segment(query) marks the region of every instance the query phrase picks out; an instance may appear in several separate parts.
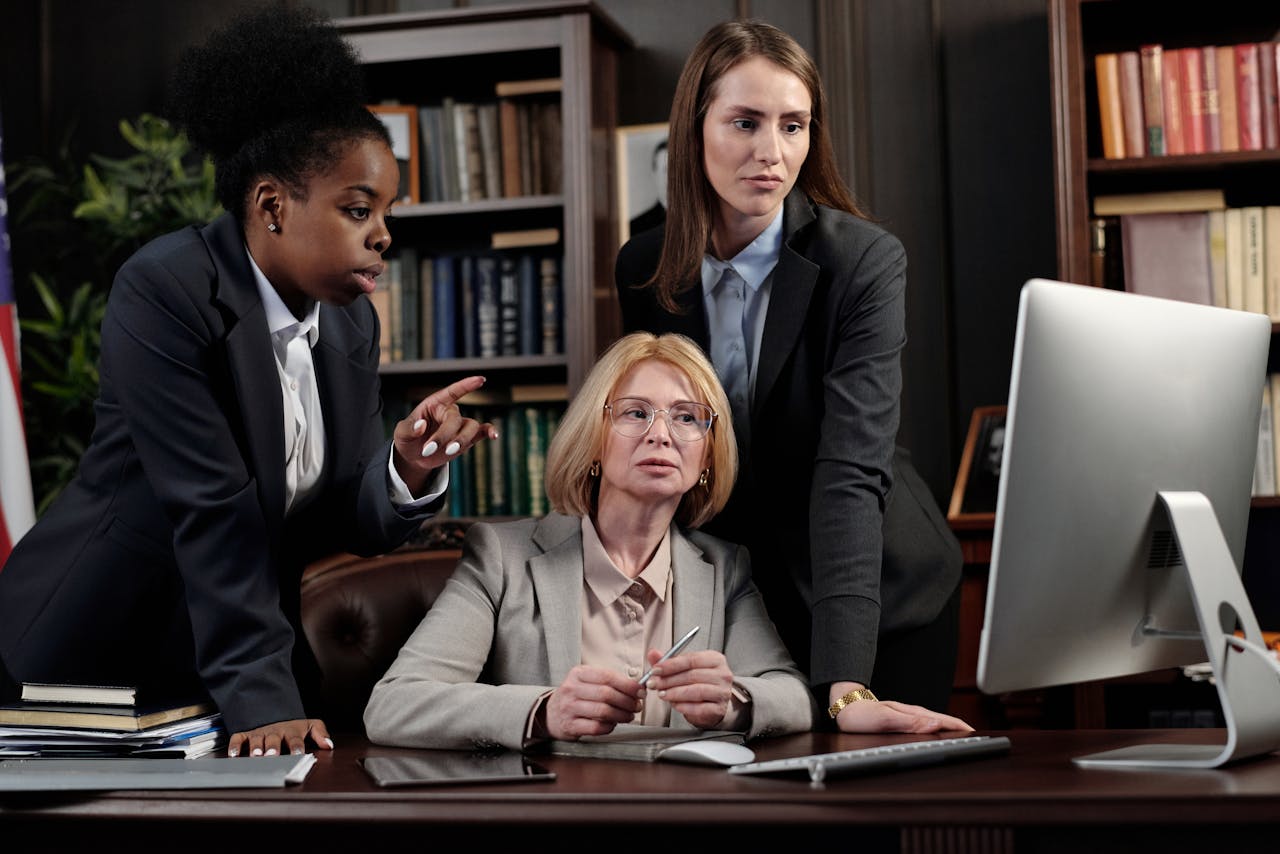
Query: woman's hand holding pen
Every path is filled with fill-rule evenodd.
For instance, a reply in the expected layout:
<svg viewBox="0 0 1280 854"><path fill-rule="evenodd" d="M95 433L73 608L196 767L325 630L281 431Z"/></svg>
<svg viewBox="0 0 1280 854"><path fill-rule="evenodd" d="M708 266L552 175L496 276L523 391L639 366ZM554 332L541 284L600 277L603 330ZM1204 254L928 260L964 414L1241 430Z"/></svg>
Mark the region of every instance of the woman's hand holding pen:
<svg viewBox="0 0 1280 854"><path fill-rule="evenodd" d="M579 665L571 669L562 684L551 693L546 706L546 728L551 739L574 740L587 735L602 735L611 732L618 723L630 722L641 708L646 689L635 680L608 669L583 665Z"/></svg>
<svg viewBox="0 0 1280 854"><path fill-rule="evenodd" d="M662 655L659 650L651 649L647 654L648 661L655 667L647 686L657 691L657 696L668 703L692 725L701 729L715 728L724 718L730 708L734 675L721 651L707 650L675 656L657 664Z"/></svg>
<svg viewBox="0 0 1280 854"><path fill-rule="evenodd" d="M486 382L483 377L473 376L462 379L427 397L417 405L409 415L397 424L393 434L396 470L412 494L419 495L432 472L467 450L482 439L498 439L496 429L489 423L480 423L461 414L458 403L465 395L480 388Z"/></svg>

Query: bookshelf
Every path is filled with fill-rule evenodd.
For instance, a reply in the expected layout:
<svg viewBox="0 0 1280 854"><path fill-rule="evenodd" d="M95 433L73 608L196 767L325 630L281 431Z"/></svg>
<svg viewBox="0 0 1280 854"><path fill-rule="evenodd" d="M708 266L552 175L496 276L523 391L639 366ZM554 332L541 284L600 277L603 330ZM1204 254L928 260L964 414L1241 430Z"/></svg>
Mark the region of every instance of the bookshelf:
<svg viewBox="0 0 1280 854"><path fill-rule="evenodd" d="M1280 23L1274 5L1231 0L1210 4L1197 0L1167 0L1158 4L1137 0L1050 0L1048 9L1058 277L1072 283L1099 284L1093 268L1091 222L1097 196L1221 188L1228 207L1280 205L1280 144L1257 150L1213 151L1185 154L1105 156L1095 57L1101 54L1140 50L1143 45L1159 44L1168 49L1269 42L1280 40ZM1199 683L1192 684L1179 673L1167 672L1006 696L994 705L974 699L972 674L986 581L983 566L990 558L990 531L959 530L966 554L966 606L957 692L974 720L993 725L1072 726L1084 728L1155 725L1164 720L1206 714L1217 722L1217 699ZM1280 585L1266 570L1280 558L1280 497L1254 497L1244 567L1245 582L1261 622L1268 628L1275 626ZM1273 324L1272 372L1280 371L1279 325Z"/></svg>
<svg viewBox="0 0 1280 854"><path fill-rule="evenodd" d="M1058 275L1062 280L1090 284L1090 223L1093 199L1098 195L1221 187L1230 206L1278 204L1280 200L1280 148L1257 150L1105 159L1103 152L1094 58L1101 53L1133 50L1151 42L1174 48L1272 41L1280 37L1280 21L1272 5L1233 0L1207 4L1198 0L1169 0L1155 6L1136 0L1050 0L1049 13Z"/></svg>
<svg viewBox="0 0 1280 854"><path fill-rule="evenodd" d="M482 374L489 380L471 408L481 418L523 417L529 406L554 414L580 385L601 349L618 335L621 327L612 285L617 213L612 193L612 139L617 120L617 56L633 44L621 28L592 2L545 2L519 6L500 5L353 17L335 21L363 63L371 105L404 105L419 109L416 150L418 202L396 205L387 286L402 280L404 297L375 294L378 310L420 319L414 332L397 324L392 329L399 337L392 348L391 330L384 330L383 400L390 424L429 391L469 374ZM521 164L515 168L495 142L483 171L467 173L464 146L449 149L456 159L451 165L435 123L445 114L446 127L462 128L462 106L500 105L500 96L528 105L516 146L504 153ZM504 301L500 322L536 324L519 335L548 335L510 349L506 337L495 351L493 335L516 331L467 325L493 321L493 312L475 310L481 287L471 290L462 264L486 257L518 261L529 255L540 284L520 286L518 310ZM442 269L429 264L445 258L456 280L453 306L443 313L432 289L439 285ZM495 236L532 232L556 235L538 245L494 248ZM558 305L534 319L527 295L540 313L542 303L553 295ZM491 515L472 504L451 508L456 515ZM531 508L498 506L492 515L526 514ZM509 183L494 177L505 165ZM451 335L456 339L449 346L438 343ZM402 261L393 277L392 258ZM511 177L520 169L525 183Z"/></svg>

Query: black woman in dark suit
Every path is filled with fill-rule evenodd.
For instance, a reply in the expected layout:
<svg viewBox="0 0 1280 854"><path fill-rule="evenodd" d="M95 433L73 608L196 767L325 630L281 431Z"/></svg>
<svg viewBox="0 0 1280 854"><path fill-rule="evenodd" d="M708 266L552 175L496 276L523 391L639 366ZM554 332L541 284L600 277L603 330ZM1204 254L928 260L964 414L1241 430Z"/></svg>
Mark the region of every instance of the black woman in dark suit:
<svg viewBox="0 0 1280 854"><path fill-rule="evenodd" d="M137 684L145 697L205 693L215 702L230 733L229 754L258 755L334 746L323 721L309 715L307 701L320 676L299 622L299 580L307 561L338 550L374 555L402 543L442 502L449 460L492 432L493 427L460 417L456 401L484 381L473 376L425 399L384 439L378 377L378 320L368 299L390 243L387 221L399 182L385 127L362 104L357 59L334 28L310 13L273 7L233 22L183 58L173 87L176 117L195 143L214 156L218 198L227 212L204 228L191 227L159 238L137 252L116 275L102 329L101 380L93 437L72 483L16 548L0 573L0 649L10 689L18 681Z"/></svg>
<svg viewBox="0 0 1280 854"><path fill-rule="evenodd" d="M733 21L714 26L694 49L679 79L670 119L668 215L665 228L637 236L624 246L617 261L616 280L626 330L681 331L705 347L729 393L744 465L730 505L707 529L750 548L757 584L785 641L808 672L820 703L839 728L847 731L968 729L962 721L927 709L946 707L956 660L960 550L923 484L895 444L899 419L900 353L905 343L905 253L898 239L866 219L839 178L826 129L826 101L812 58L787 34L759 21Z"/></svg>

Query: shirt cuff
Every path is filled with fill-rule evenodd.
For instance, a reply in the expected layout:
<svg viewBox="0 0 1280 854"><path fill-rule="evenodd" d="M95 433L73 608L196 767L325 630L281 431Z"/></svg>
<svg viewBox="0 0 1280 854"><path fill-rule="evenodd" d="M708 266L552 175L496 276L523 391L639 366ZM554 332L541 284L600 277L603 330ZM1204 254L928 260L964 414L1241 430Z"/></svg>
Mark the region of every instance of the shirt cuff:
<svg viewBox="0 0 1280 854"><path fill-rule="evenodd" d="M422 497L415 499L407 486L396 470L394 463L394 443L390 450L388 461L388 471L390 487L388 491L390 501L402 512L419 510L442 495L447 489L449 482L448 465L440 466L430 476L426 485L427 493Z"/></svg>
<svg viewBox="0 0 1280 854"><path fill-rule="evenodd" d="M527 747L534 742L546 739L548 735L546 720L546 710L551 691L547 691L538 698L531 710L527 719L523 739L523 745Z"/></svg>
<svg viewBox="0 0 1280 854"><path fill-rule="evenodd" d="M716 728L721 730L740 731L746 732L750 731L752 720L752 700L749 691L735 680L731 687L731 699L728 711Z"/></svg>

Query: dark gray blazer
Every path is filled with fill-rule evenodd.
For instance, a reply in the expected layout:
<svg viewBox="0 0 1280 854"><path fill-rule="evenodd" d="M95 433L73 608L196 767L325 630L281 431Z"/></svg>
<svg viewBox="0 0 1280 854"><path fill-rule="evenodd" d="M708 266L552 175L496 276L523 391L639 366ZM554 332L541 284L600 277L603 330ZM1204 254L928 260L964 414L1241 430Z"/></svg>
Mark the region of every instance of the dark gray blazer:
<svg viewBox="0 0 1280 854"><path fill-rule="evenodd" d="M320 336L313 353L327 436L324 481L314 500L285 520L282 396L264 312L237 222L226 214L204 228L188 228L157 239L132 256L116 276L102 328L101 381L92 441L71 484L16 548L0 574L0 656L15 680L141 682L159 691L201 685L216 701L231 732L306 715L298 683L318 678L298 620L299 578L306 561L339 550L373 555L403 541L427 515L404 516L390 503L378 376L377 316L365 298L343 308L321 306Z"/></svg>
<svg viewBox="0 0 1280 854"><path fill-rule="evenodd" d="M363 721L371 740L380 743L429 748L522 747L527 720L539 698L563 682L569 671L581 662L583 555L580 518L552 514L543 519L494 524L478 523L468 530L463 556L445 588L372 693ZM806 730L813 726L814 704L803 678L773 628L751 579L749 558L743 548L697 532L671 528L673 626L678 634L695 624L701 627L686 651L714 649L723 652L736 679L752 696L751 738ZM673 709L671 726L692 727Z"/></svg>
<svg viewBox="0 0 1280 854"><path fill-rule="evenodd" d="M756 580L785 641L801 661L808 659L811 684L871 679L878 634L923 625L936 617L958 584L961 565L959 547L923 483L896 446L901 382L900 353L905 343L905 253L897 238L870 222L813 203L797 188L785 199L783 247L776 267L762 340L751 412L751 439L729 507L704 529L750 547ZM639 288L655 271L665 232L659 228L633 238L619 253L615 277L626 331L681 332L709 350L709 333L700 284L694 281L679 296L682 311L674 314L660 307L651 289ZM895 471L901 472L901 488L892 489Z"/></svg>

